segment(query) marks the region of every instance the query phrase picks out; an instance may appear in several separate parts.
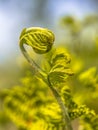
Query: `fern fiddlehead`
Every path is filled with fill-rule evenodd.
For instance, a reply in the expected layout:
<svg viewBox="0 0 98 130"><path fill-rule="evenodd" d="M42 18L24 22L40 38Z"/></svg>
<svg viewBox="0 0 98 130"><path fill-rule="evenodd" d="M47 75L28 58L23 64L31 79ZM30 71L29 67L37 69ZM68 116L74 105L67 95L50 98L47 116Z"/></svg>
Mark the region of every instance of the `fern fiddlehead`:
<svg viewBox="0 0 98 130"><path fill-rule="evenodd" d="M72 129L69 116L67 110L67 109L63 103L61 98L57 90L54 88L49 79L49 77L44 70L41 69L36 63L28 54L23 45L26 44L32 47L35 53L39 54L43 54L46 53L51 50L55 37L54 39L54 35L50 30L42 28L36 27L31 27L33 28L24 29L21 34L20 37L19 45L21 50L23 54L27 60L31 65L34 69L35 72L39 72L44 80L50 88L52 91L58 103L59 104L62 111L64 127L63 130L72 130ZM45 74L47 78L48 79L44 79L43 73L44 74Z"/></svg>
<svg viewBox="0 0 98 130"><path fill-rule="evenodd" d="M49 51L51 48L54 41L54 36L52 32L46 29L36 27L32 27L34 28L23 29L23 31L21 32L19 44L21 50L23 54L27 60L35 70L40 69L41 69L36 63L33 59L31 59L24 47L23 45L26 44L32 47L35 52L39 54L43 54Z"/></svg>

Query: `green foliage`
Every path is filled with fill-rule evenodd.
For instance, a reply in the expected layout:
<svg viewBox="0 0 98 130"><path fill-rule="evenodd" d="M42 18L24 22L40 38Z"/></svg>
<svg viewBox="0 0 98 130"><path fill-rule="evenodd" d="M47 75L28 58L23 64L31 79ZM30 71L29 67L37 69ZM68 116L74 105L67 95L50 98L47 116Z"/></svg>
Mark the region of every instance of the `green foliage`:
<svg viewBox="0 0 98 130"><path fill-rule="evenodd" d="M60 84L65 83L68 77L72 75L73 75L73 74L72 70L71 70L69 65L71 60L70 56L66 51L64 48L57 48L54 52L52 56L50 61L51 67L51 69L48 75L49 77L49 79L53 86L55 86L59 85L60 87Z"/></svg>
<svg viewBox="0 0 98 130"><path fill-rule="evenodd" d="M28 73L26 77L22 78L21 82L21 86L16 86L11 89L7 90L7 94L8 93L5 97L4 102L5 106L5 110L7 115L19 128L20 129L33 130L40 129L45 130L62 129L63 125L62 120L62 114L60 108L53 97L52 97L43 81L36 79L36 77L32 77L32 73ZM61 97L63 98L63 102L64 102L68 109L69 115L71 119L72 120L73 120L82 116L86 124L86 122L90 124L91 122L91 126L95 128L94 126L96 126L97 128L98 124L96 120L96 125L95 123L95 119L97 120L97 117L95 117L95 112L91 110L84 105L79 105L74 102L71 94L70 89L68 86L64 86L61 90ZM35 83L36 81L36 85Z"/></svg>
<svg viewBox="0 0 98 130"><path fill-rule="evenodd" d="M84 47L78 48L78 52L76 44L79 42L80 44L80 35L83 28L87 24L92 25L90 24L97 21L95 20L91 20L87 19L81 26L81 22L71 17L67 17L62 20L63 24L66 28L70 30L74 46L72 49L71 46L67 46L71 52L71 56L65 47L59 47L51 49L54 41L54 34L50 30L41 28L34 28L24 29L21 34L19 44L22 52L31 65L33 69L28 72L26 66L23 71L26 71L26 76L22 77L20 83L16 86L11 87L13 88L6 89L0 92L0 98L3 105L2 110L0 113L0 124L4 124L9 121L13 121L19 130L73 130L71 125L76 119L78 126L78 130L98 130L98 115L96 114L98 112L95 108L93 111L93 103L98 107L97 103L98 95L98 75L97 66L98 64L96 60L98 57L98 53L94 47L92 50L87 49ZM23 45L24 43L32 47L34 51L38 54L47 54L42 56L43 62L39 59L38 66L31 58L27 53ZM97 48L97 42L98 40L96 36L95 43ZM77 39L74 42L73 37ZM90 62L88 62L92 59L91 65ZM72 57L72 62L70 61ZM6 120L4 120L6 116Z"/></svg>
<svg viewBox="0 0 98 130"><path fill-rule="evenodd" d="M96 75L96 67L91 67L93 68L90 68L86 71L82 73L79 75L79 79L86 87L91 88L94 90L96 90L98 85L98 75Z"/></svg>
<svg viewBox="0 0 98 130"><path fill-rule="evenodd" d="M20 128L24 128L29 130L33 130L32 125L35 125L37 122L39 117L40 117L39 113L40 111L40 107L45 104L49 102L51 102L51 97L46 99L45 97L46 97L48 92L45 85L41 82L39 81L38 83L38 79L32 78L31 74L30 76L26 77L23 78L21 86L16 86L14 87L10 90L8 90L8 94L5 99L5 110L12 121ZM38 84L34 84L35 81Z"/></svg>

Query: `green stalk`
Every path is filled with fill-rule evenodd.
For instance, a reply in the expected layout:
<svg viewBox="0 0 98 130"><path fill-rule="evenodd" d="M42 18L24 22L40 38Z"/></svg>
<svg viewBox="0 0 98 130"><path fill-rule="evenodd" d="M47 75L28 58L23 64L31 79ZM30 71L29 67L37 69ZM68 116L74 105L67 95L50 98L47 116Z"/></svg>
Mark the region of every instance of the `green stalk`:
<svg viewBox="0 0 98 130"><path fill-rule="evenodd" d="M33 66L33 71L36 73L41 71L42 73L46 74L46 72L40 68L40 65L39 67L37 63L36 65L36 63L29 55L23 45L25 44L21 41L20 40L19 47L20 45L20 49L22 53L31 66L32 68Z"/></svg>

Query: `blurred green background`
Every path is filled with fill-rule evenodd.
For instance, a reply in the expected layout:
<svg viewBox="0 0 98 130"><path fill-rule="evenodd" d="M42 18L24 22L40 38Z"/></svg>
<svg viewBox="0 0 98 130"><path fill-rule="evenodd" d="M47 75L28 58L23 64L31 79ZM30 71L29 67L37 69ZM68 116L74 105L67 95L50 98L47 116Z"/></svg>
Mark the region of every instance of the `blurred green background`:
<svg viewBox="0 0 98 130"><path fill-rule="evenodd" d="M0 0L0 88L10 86L9 83L13 84L13 82L12 77L16 79L18 73L20 73L20 59L21 55L18 44L18 41L21 30L26 27L36 26L45 27L51 29L55 33L56 37L56 44L59 43L63 43L65 44L70 40L68 36L69 32L69 29L66 35L66 29L64 29L64 27L59 26L60 22L60 19L64 16L73 16L80 26L83 24L78 22L82 21L88 16L96 15L98 11L97 7L98 5L98 1L96 0L28 0L30 1L22 0ZM98 27L95 27L95 24L91 24L89 27L85 25L86 26L82 28L81 32L84 32L80 35L84 38L81 39L83 44L88 44L88 46L91 46L91 43L94 38L96 31L98 34L97 30ZM90 43L85 43L85 40L86 38L86 41Z"/></svg>
<svg viewBox="0 0 98 130"><path fill-rule="evenodd" d="M97 0L54 0L55 1L49 0L30 0L28 1L24 0L18 1L20 0L0 0L0 37L1 35L0 42L0 64L1 64L9 59L17 57L16 55L19 55L19 50L17 45L19 36L21 31L24 27L39 26L43 27L47 27L51 29L56 33L56 30L58 26L59 20L62 17L68 15L70 15L74 17L78 20L82 20L86 17L85 16L98 14L96 13L98 12L97 5L98 4ZM58 39L58 35L56 35L56 39Z"/></svg>
<svg viewBox="0 0 98 130"><path fill-rule="evenodd" d="M52 30L55 34L56 39L55 41L55 45L59 45L68 48L69 51L72 57L72 67L76 74L73 79L72 84L72 86L75 86L73 91L78 90L79 92L78 87L79 81L75 79L80 72L85 71L91 67L95 67L96 69L96 73L98 73L98 1L96 0L27 0L0 0L0 91L4 89L5 88L9 88L15 85L19 82L19 80L24 74L27 68L25 69L25 64L27 64L26 60L25 60L20 51L18 44L19 36L22 29L26 27L37 26L48 28ZM90 107L92 103L93 104L92 108L94 108L98 114L98 105L96 102L98 98L95 98L95 102L92 100L87 103ZM0 126L0 130L5 130L9 128L9 130L14 130L15 126L12 124L8 123L8 124L4 126ZM0 103L0 107L2 110L2 106ZM96 83L97 85L97 89L98 87L98 83ZM87 100L84 101L87 102ZM87 99L89 98L88 96Z"/></svg>

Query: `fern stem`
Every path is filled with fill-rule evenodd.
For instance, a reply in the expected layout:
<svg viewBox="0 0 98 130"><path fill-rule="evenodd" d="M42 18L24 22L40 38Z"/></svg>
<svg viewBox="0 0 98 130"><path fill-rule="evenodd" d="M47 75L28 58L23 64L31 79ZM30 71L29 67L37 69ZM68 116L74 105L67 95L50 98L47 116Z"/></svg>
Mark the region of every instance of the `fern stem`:
<svg viewBox="0 0 98 130"><path fill-rule="evenodd" d="M48 83L50 88L58 103L62 111L63 117L64 126L62 130L72 130L72 128L70 118L68 113L67 108L64 104L57 90L54 88L49 80L49 77L48 79Z"/></svg>

